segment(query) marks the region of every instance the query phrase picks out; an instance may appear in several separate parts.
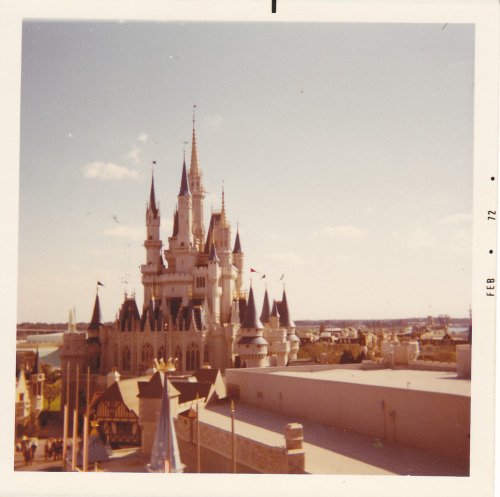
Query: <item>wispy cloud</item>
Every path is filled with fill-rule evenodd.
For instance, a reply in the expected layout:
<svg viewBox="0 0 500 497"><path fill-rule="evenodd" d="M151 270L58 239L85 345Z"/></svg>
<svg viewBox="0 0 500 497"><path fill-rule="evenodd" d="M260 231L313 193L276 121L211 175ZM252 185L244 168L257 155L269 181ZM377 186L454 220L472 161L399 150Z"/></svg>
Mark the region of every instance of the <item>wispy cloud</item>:
<svg viewBox="0 0 500 497"><path fill-rule="evenodd" d="M212 116L209 116L204 119L205 124L210 127L217 128L219 127L222 121L222 116L220 115L216 115Z"/></svg>
<svg viewBox="0 0 500 497"><path fill-rule="evenodd" d="M463 222L472 220L472 215L470 214L462 214L458 214L450 215L443 218L440 222L443 224L455 225Z"/></svg>
<svg viewBox="0 0 500 497"><path fill-rule="evenodd" d="M334 227L328 226L318 231L312 233L311 237L320 237L334 239L341 239L346 240L353 239L357 239L365 236L365 232L358 228L354 226L339 225Z"/></svg>
<svg viewBox="0 0 500 497"><path fill-rule="evenodd" d="M148 134L143 132L143 133L140 134L137 139L140 141L145 143L146 142L148 138Z"/></svg>
<svg viewBox="0 0 500 497"><path fill-rule="evenodd" d="M302 266L308 264L312 264L315 262L314 258L306 258L292 252L285 253L276 253L268 254L263 257L271 261L276 261L282 264L290 264L296 266Z"/></svg>
<svg viewBox="0 0 500 497"><path fill-rule="evenodd" d="M138 177L138 172L110 162L108 163L97 161L88 164L84 166L83 171L84 177L90 179L114 180L129 179L133 179Z"/></svg>
<svg viewBox="0 0 500 497"><path fill-rule="evenodd" d="M135 145L134 145L131 151L126 154L125 157L130 160L137 164L140 162L140 156L141 150Z"/></svg>
<svg viewBox="0 0 500 497"><path fill-rule="evenodd" d="M114 229L109 229L104 232L105 235L139 241L144 240L146 235L145 228L141 227L133 227L125 225L120 225L113 228Z"/></svg>

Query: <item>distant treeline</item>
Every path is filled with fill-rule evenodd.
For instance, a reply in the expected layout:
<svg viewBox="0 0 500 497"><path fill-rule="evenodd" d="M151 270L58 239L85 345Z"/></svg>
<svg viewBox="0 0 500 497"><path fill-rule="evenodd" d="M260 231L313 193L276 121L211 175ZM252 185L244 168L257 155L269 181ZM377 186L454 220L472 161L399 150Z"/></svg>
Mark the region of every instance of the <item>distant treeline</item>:
<svg viewBox="0 0 500 497"><path fill-rule="evenodd" d="M17 325L17 329L20 330L30 329L33 330L45 330L64 331L68 329L68 323L42 323L38 322L36 323L24 322ZM77 330L87 330L89 323L87 322L78 322L76 325Z"/></svg>
<svg viewBox="0 0 500 497"><path fill-rule="evenodd" d="M327 328L361 328L368 329L389 328L404 329L413 326L424 326L428 324L428 318L409 318L405 319L371 320L294 320L297 327L318 327L323 326ZM470 318L450 318L448 327L466 328L470 325ZM439 318L435 316L434 321L435 325L439 325Z"/></svg>

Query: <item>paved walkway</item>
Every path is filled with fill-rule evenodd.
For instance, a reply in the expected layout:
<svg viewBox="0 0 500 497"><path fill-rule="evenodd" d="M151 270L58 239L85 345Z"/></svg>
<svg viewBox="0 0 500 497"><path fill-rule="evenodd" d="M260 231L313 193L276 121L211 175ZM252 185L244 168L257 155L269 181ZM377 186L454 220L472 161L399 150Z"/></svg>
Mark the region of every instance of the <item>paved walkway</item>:
<svg viewBox="0 0 500 497"><path fill-rule="evenodd" d="M291 422L301 422L304 430L304 445L306 465L306 472L313 474L378 475L395 474L399 475L462 476L468 475L468 465L458 463L415 449L357 434L302 420L278 413L264 410L238 403L235 407L235 433L272 445L285 446L284 429L285 425ZM200 412L200 420L230 431L230 403L221 403Z"/></svg>

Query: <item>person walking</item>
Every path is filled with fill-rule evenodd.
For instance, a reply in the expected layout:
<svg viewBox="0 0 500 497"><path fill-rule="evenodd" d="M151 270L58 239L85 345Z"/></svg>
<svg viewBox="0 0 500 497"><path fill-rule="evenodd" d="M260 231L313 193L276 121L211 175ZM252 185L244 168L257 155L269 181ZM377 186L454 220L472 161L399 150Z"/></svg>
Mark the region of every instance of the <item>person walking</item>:
<svg viewBox="0 0 500 497"><path fill-rule="evenodd" d="M30 448L31 450L31 459L34 460L37 447L37 446L34 440Z"/></svg>

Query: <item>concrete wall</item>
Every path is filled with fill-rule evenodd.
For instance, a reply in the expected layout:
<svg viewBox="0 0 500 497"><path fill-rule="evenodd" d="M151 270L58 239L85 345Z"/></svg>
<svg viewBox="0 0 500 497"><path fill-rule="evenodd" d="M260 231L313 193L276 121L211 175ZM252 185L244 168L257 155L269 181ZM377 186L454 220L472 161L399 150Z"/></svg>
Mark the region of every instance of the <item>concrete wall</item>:
<svg viewBox="0 0 500 497"><path fill-rule="evenodd" d="M228 387L228 393L233 394L239 390L239 397L242 402L262 408L293 414L295 419L304 419L341 429L364 434L418 448L456 460L469 461L470 406L470 397L438 393L432 393L413 390L365 385L314 379L282 376L234 369L226 371L226 380Z"/></svg>
<svg viewBox="0 0 500 497"><path fill-rule="evenodd" d="M235 435L235 451L238 473L250 473L284 474L294 472L291 468L298 458L301 459L298 466L304 467L304 456L302 451L287 451L285 447L285 436L283 440L283 446L279 447L267 445L239 435ZM232 432L201 422L200 424L201 472L232 472ZM176 430L181 452L181 461L187 465L189 471L195 471L196 465L196 421L179 415L175 422Z"/></svg>

